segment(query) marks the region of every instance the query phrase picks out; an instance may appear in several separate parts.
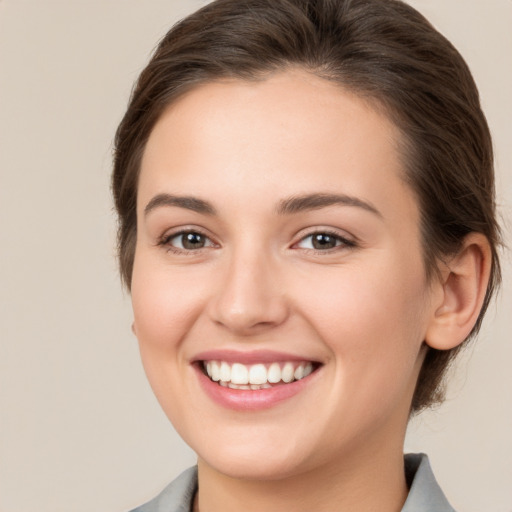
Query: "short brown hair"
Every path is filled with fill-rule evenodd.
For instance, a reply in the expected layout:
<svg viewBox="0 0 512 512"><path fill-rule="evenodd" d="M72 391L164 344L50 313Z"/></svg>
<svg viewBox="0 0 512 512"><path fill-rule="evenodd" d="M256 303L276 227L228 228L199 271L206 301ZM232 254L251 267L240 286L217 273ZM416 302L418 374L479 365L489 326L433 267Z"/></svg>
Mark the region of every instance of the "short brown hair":
<svg viewBox="0 0 512 512"><path fill-rule="evenodd" d="M482 232L490 242L493 260L490 279L481 313L468 339L478 331L485 311L500 280L500 269L497 251L500 235L495 213L493 158L491 137L472 75L460 54L421 14L400 0L216 0L175 25L162 40L136 83L127 111L116 133L112 186L119 220L118 245L121 274L126 287L130 288L136 240L136 205L138 177L142 154L153 127L165 108L178 97L200 84L224 78L247 80L261 79L272 72L298 66L373 101L384 110L401 131L407 181L417 196L420 210L425 269L429 279L436 271L438 258L457 252L467 233ZM446 352L429 348L419 377L411 411L417 411L442 400L442 378L458 348Z"/></svg>

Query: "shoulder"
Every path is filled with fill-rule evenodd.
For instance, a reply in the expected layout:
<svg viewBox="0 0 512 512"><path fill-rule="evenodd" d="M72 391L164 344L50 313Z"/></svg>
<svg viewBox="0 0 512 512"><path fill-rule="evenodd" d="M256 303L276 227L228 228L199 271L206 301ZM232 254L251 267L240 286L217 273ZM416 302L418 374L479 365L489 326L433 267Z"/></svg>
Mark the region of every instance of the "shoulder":
<svg viewBox="0 0 512 512"><path fill-rule="evenodd" d="M408 483L410 488L408 497L401 512L455 512L449 503L437 482L432 471L427 455L421 454L409 454L405 456L405 470Z"/></svg>
<svg viewBox="0 0 512 512"><path fill-rule="evenodd" d="M145 504L138 507L130 512L190 512L192 508L193 499L197 489L197 467L192 467L183 472L174 480L158 495L153 499Z"/></svg>

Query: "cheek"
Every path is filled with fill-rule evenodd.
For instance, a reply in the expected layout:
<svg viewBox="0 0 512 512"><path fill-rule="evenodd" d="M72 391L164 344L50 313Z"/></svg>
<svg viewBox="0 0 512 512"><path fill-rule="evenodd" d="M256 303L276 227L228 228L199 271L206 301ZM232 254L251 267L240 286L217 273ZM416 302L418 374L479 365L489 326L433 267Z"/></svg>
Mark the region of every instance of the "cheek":
<svg viewBox="0 0 512 512"><path fill-rule="evenodd" d="M163 268L155 261L147 261L142 254L135 259L131 291L134 316L134 324L143 357L145 352L151 351L164 358L169 358L180 345L182 340L193 324L200 310L204 295L203 285L204 281L200 276L196 276L192 279L183 271L176 271L170 268Z"/></svg>
<svg viewBox="0 0 512 512"><path fill-rule="evenodd" d="M373 388L373 393L377 386L398 386L417 370L416 365L425 329L425 286L421 263L413 265L390 258L373 265L364 265L335 269L329 280L329 289L324 292L312 292L304 295L302 310L328 347L339 370L338 374L344 387Z"/></svg>
<svg viewBox="0 0 512 512"><path fill-rule="evenodd" d="M141 360L148 380L158 401L173 424L178 428L187 406L186 395L183 391L191 370L184 353L184 341L197 318L204 290L200 285L201 279L192 280L186 274L168 267L163 267L143 254L138 254L135 259L131 290L135 332L139 345Z"/></svg>
<svg viewBox="0 0 512 512"><path fill-rule="evenodd" d="M406 266L401 267L399 263L395 265L385 265L383 261L377 265L354 265L348 268L331 269L326 273L315 278L308 277L309 284L305 283L301 288L308 291L302 295L305 312L310 311L312 319L317 318L319 323L330 330L345 332L352 327L358 332L362 330L377 331L384 329L396 330L416 326L422 311L425 298L425 285L421 271L416 272L408 271ZM364 343L371 340L360 339L358 343ZM311 282L316 282L317 286L311 288ZM324 288L318 285L325 282Z"/></svg>

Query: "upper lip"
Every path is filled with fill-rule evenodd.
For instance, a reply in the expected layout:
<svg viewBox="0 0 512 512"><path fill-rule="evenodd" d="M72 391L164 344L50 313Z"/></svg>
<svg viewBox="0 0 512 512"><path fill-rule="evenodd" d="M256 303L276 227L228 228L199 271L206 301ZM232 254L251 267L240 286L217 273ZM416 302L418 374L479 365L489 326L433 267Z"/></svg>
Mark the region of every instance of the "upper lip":
<svg viewBox="0 0 512 512"><path fill-rule="evenodd" d="M207 361L224 361L230 363L252 364L261 363L304 361L309 362L318 362L313 359L299 355L269 350L237 351L239 350L207 350L196 355L192 358L192 362Z"/></svg>

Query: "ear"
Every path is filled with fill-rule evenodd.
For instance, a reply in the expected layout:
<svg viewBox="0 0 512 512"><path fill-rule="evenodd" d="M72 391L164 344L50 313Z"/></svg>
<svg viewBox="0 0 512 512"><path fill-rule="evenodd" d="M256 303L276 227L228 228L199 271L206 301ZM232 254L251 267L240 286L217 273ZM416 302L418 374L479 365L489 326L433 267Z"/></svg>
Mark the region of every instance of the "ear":
<svg viewBox="0 0 512 512"><path fill-rule="evenodd" d="M434 307L434 313L426 333L425 341L428 346L440 350L452 349L462 343L467 337L475 324L480 312L485 296L491 268L492 258L489 242L483 234L477 233L470 233L465 239L461 250L447 261L441 264L440 297Z"/></svg>
<svg viewBox="0 0 512 512"><path fill-rule="evenodd" d="M132 332L136 337L137 335L135 322L136 321L132 322L131 328Z"/></svg>

